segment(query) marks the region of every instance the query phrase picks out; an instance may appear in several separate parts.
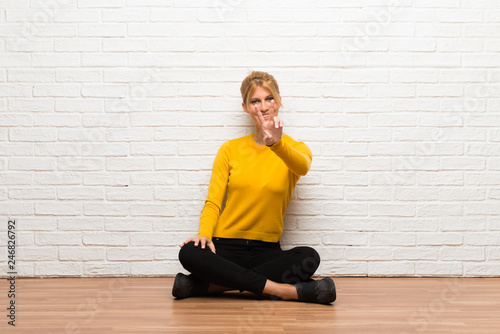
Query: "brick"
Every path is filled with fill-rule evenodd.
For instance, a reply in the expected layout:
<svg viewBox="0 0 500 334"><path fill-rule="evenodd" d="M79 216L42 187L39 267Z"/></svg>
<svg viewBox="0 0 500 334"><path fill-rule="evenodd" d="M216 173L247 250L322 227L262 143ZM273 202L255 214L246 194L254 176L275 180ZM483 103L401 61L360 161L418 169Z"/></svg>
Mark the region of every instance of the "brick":
<svg viewBox="0 0 500 334"><path fill-rule="evenodd" d="M78 263L71 262L63 263L45 261L41 263L35 263L35 270L34 272L36 276L51 276L58 277L62 272L66 276L76 276L78 277L82 275L83 271L82 264Z"/></svg>
<svg viewBox="0 0 500 334"><path fill-rule="evenodd" d="M9 199L23 199L27 200L34 199L55 199L55 189L51 188L38 188L34 187L30 188L9 188Z"/></svg>
<svg viewBox="0 0 500 334"><path fill-rule="evenodd" d="M72 216L77 216L82 214L82 203L77 202L57 201L46 201L42 202L34 202L35 213L38 215L46 215L57 216L61 215Z"/></svg>
<svg viewBox="0 0 500 334"><path fill-rule="evenodd" d="M106 251L104 247L91 247L87 246L83 247L67 247L63 246L58 248L59 260L64 261L102 261L105 259L105 255Z"/></svg>
<svg viewBox="0 0 500 334"><path fill-rule="evenodd" d="M153 260L153 248L126 247L125 248L121 247L115 247L109 248L106 252L106 259L109 261L148 261Z"/></svg>
<svg viewBox="0 0 500 334"><path fill-rule="evenodd" d="M96 202L91 203L84 203L83 207L84 207L83 213L87 216L118 216L123 217L128 215L129 211L129 203L118 203Z"/></svg>
<svg viewBox="0 0 500 334"><path fill-rule="evenodd" d="M35 243L38 245L81 245L82 238L79 232L56 232L52 231L50 232L37 232L35 235Z"/></svg>
<svg viewBox="0 0 500 334"><path fill-rule="evenodd" d="M129 236L127 233L113 232L84 232L83 237L83 244L87 246L91 245L94 246L128 246L129 242Z"/></svg>

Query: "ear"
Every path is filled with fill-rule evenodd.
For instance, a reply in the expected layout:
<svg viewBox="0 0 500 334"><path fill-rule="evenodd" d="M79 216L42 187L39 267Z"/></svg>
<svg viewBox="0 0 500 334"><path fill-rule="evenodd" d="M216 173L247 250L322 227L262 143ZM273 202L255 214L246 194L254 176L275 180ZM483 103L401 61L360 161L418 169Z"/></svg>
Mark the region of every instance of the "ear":
<svg viewBox="0 0 500 334"><path fill-rule="evenodd" d="M245 113L249 113L248 108L247 110L246 106L244 102L242 102L242 106L243 110Z"/></svg>

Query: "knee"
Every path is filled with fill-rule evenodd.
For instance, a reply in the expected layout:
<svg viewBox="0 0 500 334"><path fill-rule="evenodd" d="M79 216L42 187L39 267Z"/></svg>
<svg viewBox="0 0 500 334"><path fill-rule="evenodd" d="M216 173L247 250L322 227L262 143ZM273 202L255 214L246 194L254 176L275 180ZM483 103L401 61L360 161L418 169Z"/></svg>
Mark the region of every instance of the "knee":
<svg viewBox="0 0 500 334"><path fill-rule="evenodd" d="M302 262L302 266L303 270L307 272L308 274L312 276L315 272L319 266L320 262L320 257L319 253L313 248L311 247L296 247L296 250L301 253L303 259Z"/></svg>
<svg viewBox="0 0 500 334"><path fill-rule="evenodd" d="M190 242L181 247L181 248L178 255L180 263L181 263L184 268L189 270L188 268L192 262L192 258L193 260L196 256L196 253L198 249L198 248L194 246L194 242Z"/></svg>

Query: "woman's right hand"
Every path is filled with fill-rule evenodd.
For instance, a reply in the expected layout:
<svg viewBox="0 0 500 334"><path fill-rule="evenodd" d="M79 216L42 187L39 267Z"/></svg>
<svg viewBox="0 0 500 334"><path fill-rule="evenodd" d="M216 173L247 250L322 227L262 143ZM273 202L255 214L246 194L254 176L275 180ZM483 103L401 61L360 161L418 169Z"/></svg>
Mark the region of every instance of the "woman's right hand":
<svg viewBox="0 0 500 334"><path fill-rule="evenodd" d="M193 237L193 238L189 238L180 245L180 247L182 247L188 243L190 242L194 242L194 246L198 248L198 244L201 244L201 248L205 250L205 246L208 246L210 250L214 253L216 253L215 247L210 237Z"/></svg>

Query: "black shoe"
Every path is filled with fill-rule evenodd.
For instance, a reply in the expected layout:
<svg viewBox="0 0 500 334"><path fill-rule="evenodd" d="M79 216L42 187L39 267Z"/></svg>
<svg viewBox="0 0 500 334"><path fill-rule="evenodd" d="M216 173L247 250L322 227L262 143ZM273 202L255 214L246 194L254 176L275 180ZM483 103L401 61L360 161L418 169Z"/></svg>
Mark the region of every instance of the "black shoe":
<svg viewBox="0 0 500 334"><path fill-rule="evenodd" d="M323 279L310 282L303 282L295 284L298 296L298 301L326 304L334 302L336 299L336 292L335 285L332 279L327 277Z"/></svg>
<svg viewBox="0 0 500 334"><path fill-rule="evenodd" d="M198 296L206 295L208 290L208 282L199 279L191 275L188 276L181 273L178 273L175 278L175 279L172 291L173 296L180 299L183 298Z"/></svg>

